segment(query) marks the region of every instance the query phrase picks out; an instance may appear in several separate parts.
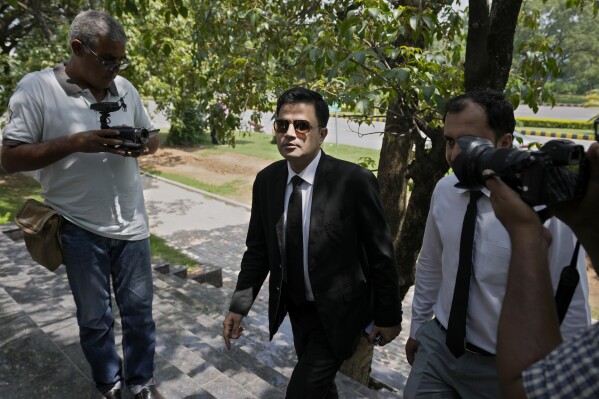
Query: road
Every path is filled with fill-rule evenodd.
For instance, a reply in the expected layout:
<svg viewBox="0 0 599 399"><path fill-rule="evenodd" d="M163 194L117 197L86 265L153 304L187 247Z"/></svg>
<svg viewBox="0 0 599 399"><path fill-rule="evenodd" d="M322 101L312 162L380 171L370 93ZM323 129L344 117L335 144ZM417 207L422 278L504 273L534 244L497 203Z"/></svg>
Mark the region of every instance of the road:
<svg viewBox="0 0 599 399"><path fill-rule="evenodd" d="M374 122L370 125L356 123L340 117L338 113L332 113L328 125L329 133L324 143L341 144L365 148L380 149L382 145L384 122ZM536 114L526 106L519 106L515 112L516 117L534 117L556 119L589 120L599 115L599 108L563 107L553 107L541 106ZM156 113L156 103L148 101L148 109L157 128L168 128L169 124L163 113ZM263 127L262 131L267 134L272 134L272 119L273 113L261 113L261 123ZM250 112L245 112L242 116L242 127L251 130L249 126ZM552 139L547 137L529 136L533 140L541 144ZM578 140L572 140L586 148L590 145L592 141Z"/></svg>

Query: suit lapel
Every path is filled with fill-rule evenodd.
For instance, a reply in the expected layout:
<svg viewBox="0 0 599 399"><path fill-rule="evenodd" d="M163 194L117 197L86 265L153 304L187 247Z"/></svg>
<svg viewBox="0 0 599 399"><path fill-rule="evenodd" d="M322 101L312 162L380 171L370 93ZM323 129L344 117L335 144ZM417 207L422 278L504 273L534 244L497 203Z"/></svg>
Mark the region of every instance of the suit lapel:
<svg viewBox="0 0 599 399"><path fill-rule="evenodd" d="M317 238L322 234L324 227L324 218L330 184L328 183L329 173L329 157L323 152L316 171L313 190L312 188L312 199L309 236L308 251L309 256L317 250L317 244L322 241Z"/></svg>
<svg viewBox="0 0 599 399"><path fill-rule="evenodd" d="M274 183L273 188L274 193L273 194L274 204L273 208L274 216L277 220L275 226L281 263L282 265L285 261L284 232L284 197L287 180L287 162L281 162L281 167L277 172ZM283 269L283 277L286 282L286 265Z"/></svg>

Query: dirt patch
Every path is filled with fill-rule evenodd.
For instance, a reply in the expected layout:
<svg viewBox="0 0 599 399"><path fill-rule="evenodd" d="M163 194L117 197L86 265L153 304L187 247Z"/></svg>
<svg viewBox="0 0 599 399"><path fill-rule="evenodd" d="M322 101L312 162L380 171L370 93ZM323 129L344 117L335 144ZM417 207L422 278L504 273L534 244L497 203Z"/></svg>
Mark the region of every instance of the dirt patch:
<svg viewBox="0 0 599 399"><path fill-rule="evenodd" d="M197 148L192 151L173 148L161 148L155 155L139 158L140 165L143 169L175 174L196 180L202 183L217 186L235 182L236 193L231 195L232 199L247 204L251 204L251 191L253 182L257 173L272 162L266 160L241 154L229 153L223 153L206 155L201 148Z"/></svg>

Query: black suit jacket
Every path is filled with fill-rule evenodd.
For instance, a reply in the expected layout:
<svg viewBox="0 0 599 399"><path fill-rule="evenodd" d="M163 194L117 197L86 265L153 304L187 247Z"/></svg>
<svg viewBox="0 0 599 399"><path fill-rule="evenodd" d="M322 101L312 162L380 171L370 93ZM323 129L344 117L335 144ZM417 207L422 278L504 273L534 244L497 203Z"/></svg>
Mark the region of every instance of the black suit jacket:
<svg viewBox="0 0 599 399"><path fill-rule="evenodd" d="M330 342L336 354L344 360L352 355L361 330L374 319L376 325L384 327L394 326L401 322L401 305L399 297L398 278L390 232L385 219L377 180L371 172L357 165L328 156L323 153L317 168L313 188L308 250L308 270L317 310ZM253 188L253 198L250 222L246 243L247 249L243 257L236 287L229 311L247 315L269 271L269 327L271 340L287 313L285 300L282 294L284 266L283 229L284 196L288 173L286 160L281 160L270 165L258 173Z"/></svg>

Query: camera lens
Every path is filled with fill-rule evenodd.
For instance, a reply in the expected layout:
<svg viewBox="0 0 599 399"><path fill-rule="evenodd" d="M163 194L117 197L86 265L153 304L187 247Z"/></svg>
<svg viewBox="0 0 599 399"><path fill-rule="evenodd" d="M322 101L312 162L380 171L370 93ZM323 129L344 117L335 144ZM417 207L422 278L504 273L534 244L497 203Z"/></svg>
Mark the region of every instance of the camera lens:
<svg viewBox="0 0 599 399"><path fill-rule="evenodd" d="M491 141L480 137L470 136L462 136L456 140L457 144L460 148L460 152L456 157L452 163L452 167L458 179L463 186L473 189L478 188L484 185L484 181L482 172L487 169L493 170L496 174L501 175L515 165L520 165L523 160L530 157L529 153L510 148L496 148Z"/></svg>

